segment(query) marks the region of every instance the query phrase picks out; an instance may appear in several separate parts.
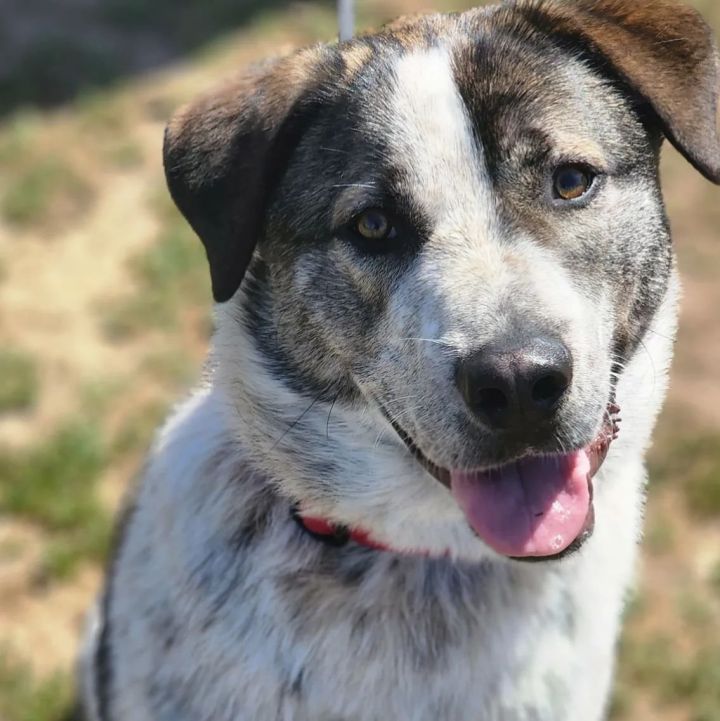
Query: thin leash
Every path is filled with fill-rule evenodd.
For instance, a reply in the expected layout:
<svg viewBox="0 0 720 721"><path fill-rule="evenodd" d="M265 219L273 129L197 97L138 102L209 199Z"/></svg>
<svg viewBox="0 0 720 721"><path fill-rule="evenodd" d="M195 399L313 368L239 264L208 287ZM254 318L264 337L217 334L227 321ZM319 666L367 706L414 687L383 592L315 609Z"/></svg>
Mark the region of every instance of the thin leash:
<svg viewBox="0 0 720 721"><path fill-rule="evenodd" d="M339 38L341 42L351 39L354 35L355 15L354 0L337 0L337 7L339 34Z"/></svg>

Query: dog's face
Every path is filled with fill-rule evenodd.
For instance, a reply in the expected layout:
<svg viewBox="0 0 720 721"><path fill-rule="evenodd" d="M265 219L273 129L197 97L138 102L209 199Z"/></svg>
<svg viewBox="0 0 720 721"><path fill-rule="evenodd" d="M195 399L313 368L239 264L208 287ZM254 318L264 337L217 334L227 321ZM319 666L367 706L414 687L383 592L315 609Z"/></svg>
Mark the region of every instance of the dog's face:
<svg viewBox="0 0 720 721"><path fill-rule="evenodd" d="M357 417L356 437L334 447L349 463L325 461L334 452L330 433L287 446L298 457L267 465L313 481L288 486L288 492L348 522L360 522L381 537L391 528L395 545L461 553L468 543L508 556L555 556L578 544L592 529L592 479L608 450L614 431L616 381L635 354L666 293L674 262L656 171L663 133L710 179L720 180L720 151L715 124L717 67L709 32L697 15L671 3L588 0L574 3L524 3L451 16L433 16L398 22L379 35L301 53L193 106L170 125L166 153L170 190L208 247L216 299L226 301L235 294L253 252L255 262L235 300L267 371L298 399L297 416L309 407L324 416ZM408 518L424 518L432 504L451 530L438 548L417 529L403 537ZM400 478L373 479L381 459ZM377 514L377 498L399 505ZM675 31L667 30L667 13L673 13Z"/></svg>

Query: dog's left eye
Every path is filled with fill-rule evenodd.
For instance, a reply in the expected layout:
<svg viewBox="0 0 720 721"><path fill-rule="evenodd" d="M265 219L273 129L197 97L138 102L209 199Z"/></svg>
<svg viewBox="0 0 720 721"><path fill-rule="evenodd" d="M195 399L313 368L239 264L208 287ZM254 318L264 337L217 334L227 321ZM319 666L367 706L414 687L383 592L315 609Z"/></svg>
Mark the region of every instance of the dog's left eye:
<svg viewBox="0 0 720 721"><path fill-rule="evenodd" d="M553 183L554 194L556 198L567 201L576 200L584 196L591 189L595 176L592 172L578 165L564 165L557 169L554 174Z"/></svg>
<svg viewBox="0 0 720 721"><path fill-rule="evenodd" d="M356 233L364 239L371 241L381 241L394 238L397 234L396 229L388 217L382 210L376 209L369 209L359 214L353 221L352 226Z"/></svg>

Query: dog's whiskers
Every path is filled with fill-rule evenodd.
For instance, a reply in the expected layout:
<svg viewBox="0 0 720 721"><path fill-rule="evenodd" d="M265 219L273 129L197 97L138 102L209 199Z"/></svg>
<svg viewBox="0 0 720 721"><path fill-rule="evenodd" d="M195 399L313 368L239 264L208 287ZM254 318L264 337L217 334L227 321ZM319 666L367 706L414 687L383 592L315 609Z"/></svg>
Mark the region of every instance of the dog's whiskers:
<svg viewBox="0 0 720 721"><path fill-rule="evenodd" d="M394 340L402 342L410 341L411 342L424 342L432 344L435 344L446 347L453 348L455 347L453 343L439 339L428 338L414 337L396 337Z"/></svg>
<svg viewBox="0 0 720 721"><path fill-rule="evenodd" d="M326 423L326 439L329 440L329 431L331 416L334 406L340 395L341 391L339 389L334 397L330 406Z"/></svg>
<svg viewBox="0 0 720 721"><path fill-rule="evenodd" d="M284 439L302 420L312 409L320 399L327 391L330 387L326 387L317 394L309 405L305 409L288 427L272 446L270 450L275 450L277 447Z"/></svg>

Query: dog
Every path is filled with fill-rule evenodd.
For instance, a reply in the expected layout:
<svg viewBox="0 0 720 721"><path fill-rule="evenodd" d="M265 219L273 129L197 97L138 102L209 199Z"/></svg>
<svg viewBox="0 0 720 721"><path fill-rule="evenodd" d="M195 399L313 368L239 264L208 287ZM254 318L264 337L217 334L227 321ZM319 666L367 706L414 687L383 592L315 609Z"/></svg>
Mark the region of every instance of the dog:
<svg viewBox="0 0 720 721"><path fill-rule="evenodd" d="M144 475L123 522L87 653L84 697L90 718L106 721L596 721L605 717L624 599L634 575L646 480L644 456L664 394L675 331L679 284L658 177L660 148L666 138L709 180L720 184L720 140L716 126L719 64L713 35L698 13L672 0L519 0L462 13L406 18L348 42L313 47L262 64L177 112L165 131L164 162L171 196L206 246L217 318L205 382L172 416L154 442Z"/></svg>

